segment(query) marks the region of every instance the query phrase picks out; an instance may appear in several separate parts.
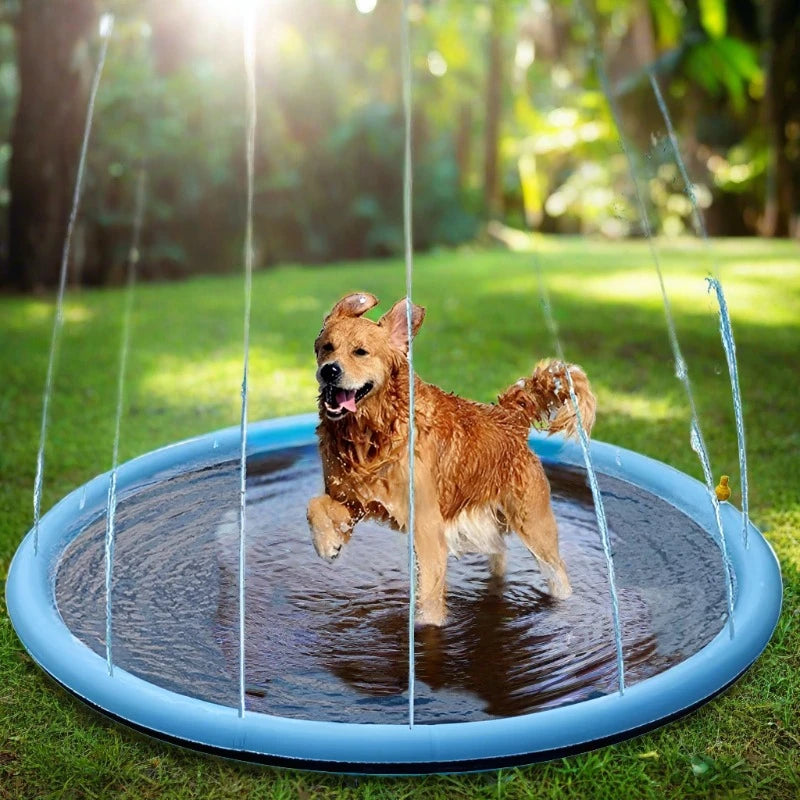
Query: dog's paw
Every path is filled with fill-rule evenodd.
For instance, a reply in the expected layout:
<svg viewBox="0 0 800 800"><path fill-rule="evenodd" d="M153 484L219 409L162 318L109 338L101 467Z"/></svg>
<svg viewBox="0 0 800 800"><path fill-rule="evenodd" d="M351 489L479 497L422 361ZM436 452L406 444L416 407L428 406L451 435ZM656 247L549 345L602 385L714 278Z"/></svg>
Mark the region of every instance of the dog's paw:
<svg viewBox="0 0 800 800"><path fill-rule="evenodd" d="M557 563L550 563L539 560L539 565L548 586L548 593L554 598L560 600L564 600L568 598L572 595L572 590L569 579L563 564L559 558Z"/></svg>
<svg viewBox="0 0 800 800"><path fill-rule="evenodd" d="M549 594L556 599L561 600L565 600L571 596L573 592L569 581L565 574L561 574L553 577L548 580L548 584Z"/></svg>
<svg viewBox="0 0 800 800"><path fill-rule="evenodd" d="M331 561L335 560L339 555L346 541L344 534L335 530L332 522L322 527L312 527L312 538L313 544L318 555L322 558Z"/></svg>
<svg viewBox="0 0 800 800"><path fill-rule="evenodd" d="M314 536L313 541L316 552L322 558L329 561L335 560L339 555L344 544L343 541L336 542L324 537Z"/></svg>
<svg viewBox="0 0 800 800"><path fill-rule="evenodd" d="M443 606L435 608L418 608L415 615L415 625L420 627L429 626L440 627L444 625L446 618L446 608Z"/></svg>
<svg viewBox="0 0 800 800"><path fill-rule="evenodd" d="M308 507L307 517L315 550L320 557L331 561L338 557L344 544L348 541L352 527L346 508L332 500L328 496L324 495L311 500Z"/></svg>

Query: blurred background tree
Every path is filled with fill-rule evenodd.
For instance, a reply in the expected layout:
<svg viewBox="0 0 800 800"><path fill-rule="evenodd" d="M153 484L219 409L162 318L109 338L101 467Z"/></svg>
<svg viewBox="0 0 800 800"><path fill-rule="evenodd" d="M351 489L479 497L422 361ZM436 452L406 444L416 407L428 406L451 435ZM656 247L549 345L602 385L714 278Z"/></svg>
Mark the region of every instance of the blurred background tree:
<svg viewBox="0 0 800 800"><path fill-rule="evenodd" d="M91 70L87 50L87 42L95 22L93 0L65 0L56 4L45 0L28 0L21 4L6 4L4 19L12 19L16 30L17 74L6 73L2 76L6 85L19 85L19 101L10 134L10 152L4 153L4 162L10 157L8 185L12 192L9 214L6 253L8 280L25 288L38 284L51 285L57 281L61 251L69 214L75 168L82 139L85 72ZM11 50L6 32L4 54Z"/></svg>
<svg viewBox="0 0 800 800"><path fill-rule="evenodd" d="M558 233L639 236L630 177L592 56L597 49L622 115L623 125L657 232L676 236L691 226L691 210L647 76L654 73L668 102L686 164L712 235L800 235L800 3L789 0L430 0L411 4L414 79L415 243L419 249L454 245L479 237L488 221ZM0 19L0 282L26 290L56 283L91 75L96 60L98 15L110 9L117 19L98 103L70 276L73 282L102 284L120 281L128 241L136 170L143 164L151 176L142 268L145 278L177 277L197 272L239 270L244 209L242 37L233 2L208 0L1 0ZM259 265L396 255L402 248L402 129L399 38L400 0L266 0L259 4L256 222Z"/></svg>

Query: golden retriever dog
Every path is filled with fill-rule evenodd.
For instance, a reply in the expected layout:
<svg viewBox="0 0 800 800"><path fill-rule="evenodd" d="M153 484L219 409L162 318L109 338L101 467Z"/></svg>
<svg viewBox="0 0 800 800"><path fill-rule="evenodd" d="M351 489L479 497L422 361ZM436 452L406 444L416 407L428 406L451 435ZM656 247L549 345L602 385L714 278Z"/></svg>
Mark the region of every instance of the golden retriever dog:
<svg viewBox="0 0 800 800"><path fill-rule="evenodd" d="M531 425L576 436L577 422L565 369L570 371L583 425L590 431L594 421L596 404L586 375L578 366L552 361L540 363L529 377L523 378L500 395L496 404L474 402L447 393L415 376L415 549L418 584L416 618L418 624L443 625L446 615L446 573L448 554L481 553L488 555L491 574L502 577L505 570L505 534L515 531L536 559L553 596L566 599L572 591L559 551L557 526L550 502L550 487L540 461L527 444ZM315 344L321 422L317 429L326 492L310 501L307 513L316 552L325 559L335 559L361 519L374 519L405 532L408 519L408 441L409 419L408 330L405 299L398 302L376 322L362 316L379 301L367 292L344 296L326 317ZM412 305L412 336L416 335L424 319L426 309Z"/></svg>

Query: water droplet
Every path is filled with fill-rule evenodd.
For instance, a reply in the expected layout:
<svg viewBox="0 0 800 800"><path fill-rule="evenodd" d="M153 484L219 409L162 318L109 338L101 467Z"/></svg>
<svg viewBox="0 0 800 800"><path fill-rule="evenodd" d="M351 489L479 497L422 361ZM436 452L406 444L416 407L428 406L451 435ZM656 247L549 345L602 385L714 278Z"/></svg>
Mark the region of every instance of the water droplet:
<svg viewBox="0 0 800 800"><path fill-rule="evenodd" d="M80 498L79 503L79 508L80 510L84 509L86 502L86 488L85 485L82 489Z"/></svg>
<svg viewBox="0 0 800 800"><path fill-rule="evenodd" d="M621 457L619 452L618 450L615 456L615 461L616 465L621 467L622 466L622 462Z"/></svg>
<svg viewBox="0 0 800 800"><path fill-rule="evenodd" d="M690 443L693 451L698 454L702 454L702 441L698 430L694 421L692 420L690 432Z"/></svg>
<svg viewBox="0 0 800 800"><path fill-rule="evenodd" d="M215 438L213 442L212 448L214 449L218 449L219 445L218 440Z"/></svg>
<svg viewBox="0 0 800 800"><path fill-rule="evenodd" d="M105 38L109 37L113 29L114 21L114 16L110 13L104 13L99 20L99 35Z"/></svg>

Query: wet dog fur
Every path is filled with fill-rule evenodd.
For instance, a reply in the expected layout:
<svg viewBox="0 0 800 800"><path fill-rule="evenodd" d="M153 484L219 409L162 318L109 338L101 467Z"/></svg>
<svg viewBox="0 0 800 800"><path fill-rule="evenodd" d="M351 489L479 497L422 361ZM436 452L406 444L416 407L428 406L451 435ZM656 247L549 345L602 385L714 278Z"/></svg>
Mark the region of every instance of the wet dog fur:
<svg viewBox="0 0 800 800"><path fill-rule="evenodd" d="M577 366L548 360L502 393L494 405L463 399L415 377L415 550L417 565L417 624L442 625L446 616L446 574L448 554L486 553L492 574L502 576L505 570L505 534L516 532L537 561L553 596L564 599L572 592L558 546L558 532L550 501L550 487L540 462L527 443L531 425L575 437L577 424L565 369L570 371L582 422L588 433L594 422L596 404L586 374ZM318 368L320 424L317 429L326 492L310 501L307 513L315 549L322 558L335 559L352 534L355 524L364 519L374 519L405 532L408 520L408 425L409 419L408 330L405 299L398 302L376 322L362 315L379 303L376 297L365 292L344 296L327 316L315 344ZM412 337L419 331L426 310L412 304Z"/></svg>

